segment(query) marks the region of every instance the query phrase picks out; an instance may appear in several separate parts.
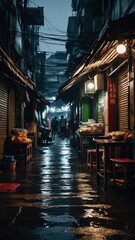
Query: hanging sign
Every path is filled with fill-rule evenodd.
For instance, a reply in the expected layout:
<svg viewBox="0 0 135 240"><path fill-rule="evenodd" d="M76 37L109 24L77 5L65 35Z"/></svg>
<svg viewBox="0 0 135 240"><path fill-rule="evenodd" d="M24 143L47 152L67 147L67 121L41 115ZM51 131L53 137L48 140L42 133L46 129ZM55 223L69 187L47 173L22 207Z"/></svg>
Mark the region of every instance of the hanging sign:
<svg viewBox="0 0 135 240"><path fill-rule="evenodd" d="M117 129L117 118L116 114L117 110L117 96L116 83L116 79L112 78L108 78L107 84L108 100L108 128L109 132L112 131L118 130Z"/></svg>

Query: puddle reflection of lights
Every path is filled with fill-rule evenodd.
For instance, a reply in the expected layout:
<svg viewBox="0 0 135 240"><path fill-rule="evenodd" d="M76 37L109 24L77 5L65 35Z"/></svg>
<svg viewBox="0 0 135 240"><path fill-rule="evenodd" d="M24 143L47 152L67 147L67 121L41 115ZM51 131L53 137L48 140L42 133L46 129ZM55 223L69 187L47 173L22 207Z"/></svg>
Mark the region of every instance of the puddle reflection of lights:
<svg viewBox="0 0 135 240"><path fill-rule="evenodd" d="M60 150L60 154L63 154L65 157L66 153L67 155L70 154L71 150L67 148L64 148Z"/></svg>
<svg viewBox="0 0 135 240"><path fill-rule="evenodd" d="M106 210L112 207L108 205L101 206L101 207L100 211L101 210L99 213L98 208L100 206L96 206L94 205L90 207L92 208L90 209L85 209L84 218L89 218L87 217L91 218L95 218L95 217L99 219L103 219L110 220L112 219L108 216L108 212Z"/></svg>
<svg viewBox="0 0 135 240"><path fill-rule="evenodd" d="M43 163L45 163L45 167L42 168L41 173L42 174L46 177L42 177L42 180L41 189L40 189L42 194L44 194L45 191L46 193L46 189L44 188L47 188L48 194L48 196L51 192L51 178L50 180L49 175L51 175L51 167L50 167L52 164L51 160L52 158L52 154L50 149L48 149L45 151L45 155Z"/></svg>

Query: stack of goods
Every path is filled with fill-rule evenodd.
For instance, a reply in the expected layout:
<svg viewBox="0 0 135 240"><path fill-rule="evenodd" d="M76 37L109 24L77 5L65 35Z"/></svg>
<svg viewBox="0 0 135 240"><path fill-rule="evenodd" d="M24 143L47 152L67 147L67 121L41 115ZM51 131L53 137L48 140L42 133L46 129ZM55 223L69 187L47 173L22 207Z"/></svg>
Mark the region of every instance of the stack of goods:
<svg viewBox="0 0 135 240"><path fill-rule="evenodd" d="M10 142L21 143L30 143L31 141L31 139L27 137L28 131L29 130L18 128L14 128L12 131L12 133L10 137Z"/></svg>
<svg viewBox="0 0 135 240"><path fill-rule="evenodd" d="M79 127L77 131L79 133L88 133L86 134L93 133L103 133L103 125L100 123L89 123L91 124L86 124Z"/></svg>
<svg viewBox="0 0 135 240"><path fill-rule="evenodd" d="M133 140L133 133L130 131L111 131L113 132L109 132L108 135L111 136L112 140L123 140L128 141Z"/></svg>
<svg viewBox="0 0 135 240"><path fill-rule="evenodd" d="M126 141L130 141L134 139L134 136L133 131L126 131L124 137L125 142Z"/></svg>

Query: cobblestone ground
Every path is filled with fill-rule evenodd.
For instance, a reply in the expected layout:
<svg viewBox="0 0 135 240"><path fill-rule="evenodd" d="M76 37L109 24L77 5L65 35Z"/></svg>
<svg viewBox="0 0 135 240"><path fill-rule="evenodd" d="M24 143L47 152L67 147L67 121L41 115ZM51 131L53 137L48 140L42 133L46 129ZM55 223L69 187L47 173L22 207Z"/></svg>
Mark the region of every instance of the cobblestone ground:
<svg viewBox="0 0 135 240"><path fill-rule="evenodd" d="M68 139L62 140L57 137L52 143L44 144L34 151L32 160L26 167L24 163L17 163L16 171L2 170L0 174L0 182L16 182L21 184L15 192L0 192L0 239L9 240L72 240L76 239L83 240L135 240L135 195L133 191L126 192L115 187L110 186L106 193L102 190L101 186L97 186L94 173L91 177L87 167L85 158L83 161L79 159L77 150L72 147Z"/></svg>

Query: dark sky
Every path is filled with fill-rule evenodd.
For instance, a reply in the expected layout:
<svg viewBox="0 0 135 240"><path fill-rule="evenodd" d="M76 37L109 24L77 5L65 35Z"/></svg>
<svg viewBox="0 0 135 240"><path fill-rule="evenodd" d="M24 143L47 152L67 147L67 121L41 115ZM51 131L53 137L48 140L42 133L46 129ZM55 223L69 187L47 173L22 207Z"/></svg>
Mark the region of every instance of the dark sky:
<svg viewBox="0 0 135 240"><path fill-rule="evenodd" d="M30 3L32 7L40 6L38 7L44 7L44 27L40 27L40 35L44 37L40 40L40 50L42 51L46 51L48 56L49 54L58 51L65 51L64 41L53 41L52 38L55 38L59 40L65 40L66 38L68 19L69 16L72 16L71 1L72 0L34 0L30 1Z"/></svg>

